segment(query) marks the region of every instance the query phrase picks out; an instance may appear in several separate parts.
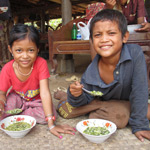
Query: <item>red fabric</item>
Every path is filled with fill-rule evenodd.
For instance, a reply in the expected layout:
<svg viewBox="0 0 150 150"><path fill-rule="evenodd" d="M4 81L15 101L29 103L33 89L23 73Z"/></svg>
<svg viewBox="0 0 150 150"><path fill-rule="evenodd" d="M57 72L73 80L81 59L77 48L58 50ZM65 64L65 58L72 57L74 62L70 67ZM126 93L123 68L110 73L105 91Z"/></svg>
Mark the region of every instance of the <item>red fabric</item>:
<svg viewBox="0 0 150 150"><path fill-rule="evenodd" d="M104 9L105 3L92 3L94 4L89 4L86 10L86 22L87 22L92 18L100 11Z"/></svg>
<svg viewBox="0 0 150 150"><path fill-rule="evenodd" d="M137 24L137 18L142 17L146 17L147 15L146 9L145 7L144 0L130 0L129 3L124 6L120 6L122 7L122 12L125 16L127 18L128 24ZM102 2L98 3L94 3L89 5L88 6L86 10L86 23L92 18L100 11L104 9L105 9L105 3L101 3Z"/></svg>
<svg viewBox="0 0 150 150"><path fill-rule="evenodd" d="M137 24L137 18L142 17L146 17L147 13L146 12L144 1L145 0L131 0L133 1L129 0L131 1L127 4L128 5L122 6L123 15L124 14L127 19L129 25L130 24Z"/></svg>
<svg viewBox="0 0 150 150"><path fill-rule="evenodd" d="M31 74L27 80L23 82L22 82L17 78L15 73L13 69L13 64L14 60L11 61L6 64L3 68L0 75L0 90L7 92L7 91L12 85L12 88L10 92L14 91L18 94L23 98L27 100L27 101L31 101L36 99L40 99L40 90L39 81L43 79L46 79L50 77L49 71L46 60L40 57L37 57L36 61L34 63L33 69Z"/></svg>

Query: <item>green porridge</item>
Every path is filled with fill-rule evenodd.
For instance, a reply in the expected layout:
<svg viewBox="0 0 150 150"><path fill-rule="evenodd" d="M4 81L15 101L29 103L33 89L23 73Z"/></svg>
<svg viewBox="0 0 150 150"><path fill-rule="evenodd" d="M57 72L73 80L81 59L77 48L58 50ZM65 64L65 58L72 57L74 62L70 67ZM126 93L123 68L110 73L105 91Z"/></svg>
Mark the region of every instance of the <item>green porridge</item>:
<svg viewBox="0 0 150 150"><path fill-rule="evenodd" d="M17 122L15 123L14 123L5 128L6 130L13 131L19 131L27 129L31 127L31 125L29 123L25 122Z"/></svg>
<svg viewBox="0 0 150 150"><path fill-rule="evenodd" d="M98 91L91 91L91 94L95 96L102 96L104 94L102 92Z"/></svg>
<svg viewBox="0 0 150 150"><path fill-rule="evenodd" d="M87 127L83 132L83 133L91 135L96 135L96 136L109 134L111 132L105 127Z"/></svg>
<svg viewBox="0 0 150 150"><path fill-rule="evenodd" d="M5 112L8 114L17 114L22 112L22 109L17 108L18 109L9 110Z"/></svg>

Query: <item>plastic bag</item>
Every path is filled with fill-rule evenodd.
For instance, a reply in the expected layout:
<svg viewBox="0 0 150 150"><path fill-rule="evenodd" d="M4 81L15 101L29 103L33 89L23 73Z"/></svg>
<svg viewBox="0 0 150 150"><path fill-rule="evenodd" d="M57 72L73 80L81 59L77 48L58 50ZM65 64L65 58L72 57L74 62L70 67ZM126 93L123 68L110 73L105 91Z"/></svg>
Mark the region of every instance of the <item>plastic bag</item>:
<svg viewBox="0 0 150 150"><path fill-rule="evenodd" d="M84 40L89 40L89 34L90 36L89 29L90 19L87 25L83 22L78 22L78 24L77 25L80 30L81 34L81 39Z"/></svg>

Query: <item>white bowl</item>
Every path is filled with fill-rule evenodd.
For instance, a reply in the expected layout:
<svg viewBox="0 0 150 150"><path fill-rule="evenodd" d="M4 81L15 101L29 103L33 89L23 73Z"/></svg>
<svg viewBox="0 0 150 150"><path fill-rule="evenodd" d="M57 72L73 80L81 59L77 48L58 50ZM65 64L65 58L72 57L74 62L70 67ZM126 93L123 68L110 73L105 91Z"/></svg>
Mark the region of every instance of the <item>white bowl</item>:
<svg viewBox="0 0 150 150"><path fill-rule="evenodd" d="M94 143L98 143L98 144L103 142L107 139L115 132L117 128L115 124L112 122L107 120L99 119L88 119L86 120L81 121L76 125L76 129L86 138L90 141ZM84 130L88 127L105 127L105 125L110 132L109 134L97 136L93 135L91 135L83 133Z"/></svg>
<svg viewBox="0 0 150 150"><path fill-rule="evenodd" d="M130 34L131 33L135 33L136 31L134 30L142 27L141 24L134 24L132 25L128 25L127 28Z"/></svg>
<svg viewBox="0 0 150 150"><path fill-rule="evenodd" d="M1 11L6 12L7 12L8 8L9 7L0 7Z"/></svg>
<svg viewBox="0 0 150 150"><path fill-rule="evenodd" d="M15 138L21 138L25 136L36 124L36 119L30 116L24 115L13 115L15 116L11 116L6 118L1 121L0 122L0 129L10 136L10 137ZM19 122L21 121L26 122L30 124L31 124L31 128L25 129L27 130L15 131L9 131L5 129L5 128L11 124L18 122Z"/></svg>

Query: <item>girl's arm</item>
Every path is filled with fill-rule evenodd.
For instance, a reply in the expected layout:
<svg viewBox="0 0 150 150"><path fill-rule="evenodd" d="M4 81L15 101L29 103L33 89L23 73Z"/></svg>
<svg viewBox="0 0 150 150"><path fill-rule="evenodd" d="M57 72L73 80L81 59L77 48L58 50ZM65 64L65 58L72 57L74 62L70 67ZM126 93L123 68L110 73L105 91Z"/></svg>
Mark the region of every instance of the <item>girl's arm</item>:
<svg viewBox="0 0 150 150"><path fill-rule="evenodd" d="M48 79L42 79L44 80L40 80L40 94L43 106L44 112L45 112L45 116L50 115L48 114L53 114L52 107L53 107L52 102L52 100L50 92ZM54 122L53 120L49 120L48 123L48 127L49 127L51 133L60 138L61 140L62 136L59 134L62 133L70 134L74 135L73 131L75 131L75 129L74 128L69 126L70 125L60 125L54 126ZM50 129L52 127L54 128Z"/></svg>
<svg viewBox="0 0 150 150"><path fill-rule="evenodd" d="M53 115L53 113L52 109L53 111L52 106L52 100L49 87L48 79L42 79L44 80L40 80L40 96L42 101L43 107L45 114L45 116L49 115ZM54 126L54 122L55 121L52 120L48 121L48 125L50 128L53 124Z"/></svg>
<svg viewBox="0 0 150 150"><path fill-rule="evenodd" d="M0 118L2 116L4 109L4 107L6 103L6 92L0 91Z"/></svg>

